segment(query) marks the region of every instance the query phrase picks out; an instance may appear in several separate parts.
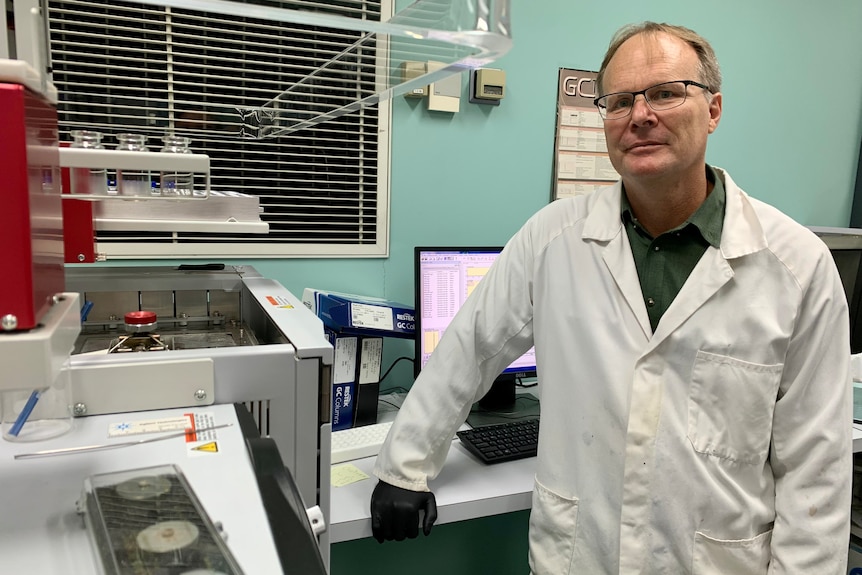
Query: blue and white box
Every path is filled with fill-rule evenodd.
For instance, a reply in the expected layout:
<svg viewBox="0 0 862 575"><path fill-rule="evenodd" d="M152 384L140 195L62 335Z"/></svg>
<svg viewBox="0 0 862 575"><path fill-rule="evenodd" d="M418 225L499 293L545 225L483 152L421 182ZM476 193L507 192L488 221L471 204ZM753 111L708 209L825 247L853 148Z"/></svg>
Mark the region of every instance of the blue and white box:
<svg viewBox="0 0 862 575"><path fill-rule="evenodd" d="M335 333L330 330L326 330L326 334L334 348L334 358L332 372L332 413L331 417L332 431L336 431L353 427L357 388L356 373L358 346L359 336L343 336Z"/></svg>
<svg viewBox="0 0 862 575"><path fill-rule="evenodd" d="M413 338L415 331L415 312L413 306L374 297L305 288L302 299L304 304L320 318L326 327L340 334L349 334L388 337Z"/></svg>

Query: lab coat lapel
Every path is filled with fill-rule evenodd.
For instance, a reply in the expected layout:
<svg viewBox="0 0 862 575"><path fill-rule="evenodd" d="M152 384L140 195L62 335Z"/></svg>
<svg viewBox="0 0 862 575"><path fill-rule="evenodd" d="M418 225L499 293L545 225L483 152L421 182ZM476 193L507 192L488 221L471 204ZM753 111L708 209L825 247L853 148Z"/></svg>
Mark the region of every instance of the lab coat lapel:
<svg viewBox="0 0 862 575"><path fill-rule="evenodd" d="M722 168L715 168L718 175L723 181L726 193L725 215L720 247L709 247L701 258L678 294L662 317L648 348L644 353L648 353L676 330L727 283L732 280L734 273L729 261L751 254L768 247L765 235L760 222L746 195Z"/></svg>
<svg viewBox="0 0 862 575"><path fill-rule="evenodd" d="M728 282L734 277L734 271L718 248L709 247L700 259L678 294L662 317L645 353L649 352L657 346L667 337L677 329Z"/></svg>
<svg viewBox="0 0 862 575"><path fill-rule="evenodd" d="M618 233L608 244L602 253L603 258L620 291L643 331L644 335L648 340L651 334L651 328L641 289L628 238L624 233Z"/></svg>
<svg viewBox="0 0 862 575"><path fill-rule="evenodd" d="M614 186L593 196L595 202L585 223L583 234L584 239L604 243L601 254L604 261L627 305L636 319L647 339L652 335L649 319L643 299L639 281L630 245L621 222L620 211L622 188L619 180Z"/></svg>

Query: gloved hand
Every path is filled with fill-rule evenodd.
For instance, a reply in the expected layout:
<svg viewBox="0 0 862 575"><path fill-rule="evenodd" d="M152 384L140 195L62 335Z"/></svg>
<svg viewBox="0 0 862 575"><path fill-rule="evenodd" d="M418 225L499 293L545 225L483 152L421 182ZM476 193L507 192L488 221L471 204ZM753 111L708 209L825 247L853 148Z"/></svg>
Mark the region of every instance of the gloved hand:
<svg viewBox="0 0 862 575"><path fill-rule="evenodd" d="M371 499L371 510L372 530L374 538L381 543L385 540L393 540L401 541L407 538L414 538L418 537L419 512L424 510L423 531L425 535L429 535L433 524L437 518L436 500L432 492L417 492L394 486L380 480L374 489Z"/></svg>

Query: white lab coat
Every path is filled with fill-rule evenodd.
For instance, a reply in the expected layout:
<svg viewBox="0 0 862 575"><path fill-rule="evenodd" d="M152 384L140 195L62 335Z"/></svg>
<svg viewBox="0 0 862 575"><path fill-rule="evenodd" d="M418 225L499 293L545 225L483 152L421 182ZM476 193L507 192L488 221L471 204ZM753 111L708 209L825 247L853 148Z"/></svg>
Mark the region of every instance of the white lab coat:
<svg viewBox="0 0 862 575"><path fill-rule="evenodd" d="M746 195L723 170L717 170L726 188L726 210L720 249L709 247L652 334L628 239L620 220L620 183L586 196L558 200L536 213L514 237L452 323L410 392L378 457L375 474L390 484L423 491L444 465L452 434L507 363L535 344L541 405L540 440L530 525L530 566L535 575L593 574L796 574L837 575L846 573L850 511L852 391L849 375L848 315L842 285L829 252L820 239L775 209Z"/></svg>

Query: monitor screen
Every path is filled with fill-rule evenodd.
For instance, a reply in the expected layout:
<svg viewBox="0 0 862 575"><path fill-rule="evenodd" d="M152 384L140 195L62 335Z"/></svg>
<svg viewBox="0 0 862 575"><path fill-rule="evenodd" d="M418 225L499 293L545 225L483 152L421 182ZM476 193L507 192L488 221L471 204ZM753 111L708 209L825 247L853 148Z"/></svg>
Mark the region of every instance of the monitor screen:
<svg viewBox="0 0 862 575"><path fill-rule="evenodd" d="M502 247L416 247L414 256L416 325L415 330L415 372L417 376L427 362L454 316L484 276L501 251ZM517 359L498 377L494 387L483 400L485 406L497 406L514 401L515 384L518 378L536 376L535 350L531 349Z"/></svg>
<svg viewBox="0 0 862 575"><path fill-rule="evenodd" d="M813 231L819 235L829 248L837 267L846 296L850 315L850 335L851 353L855 354L862 353L862 229L848 228L821 228L813 227Z"/></svg>

